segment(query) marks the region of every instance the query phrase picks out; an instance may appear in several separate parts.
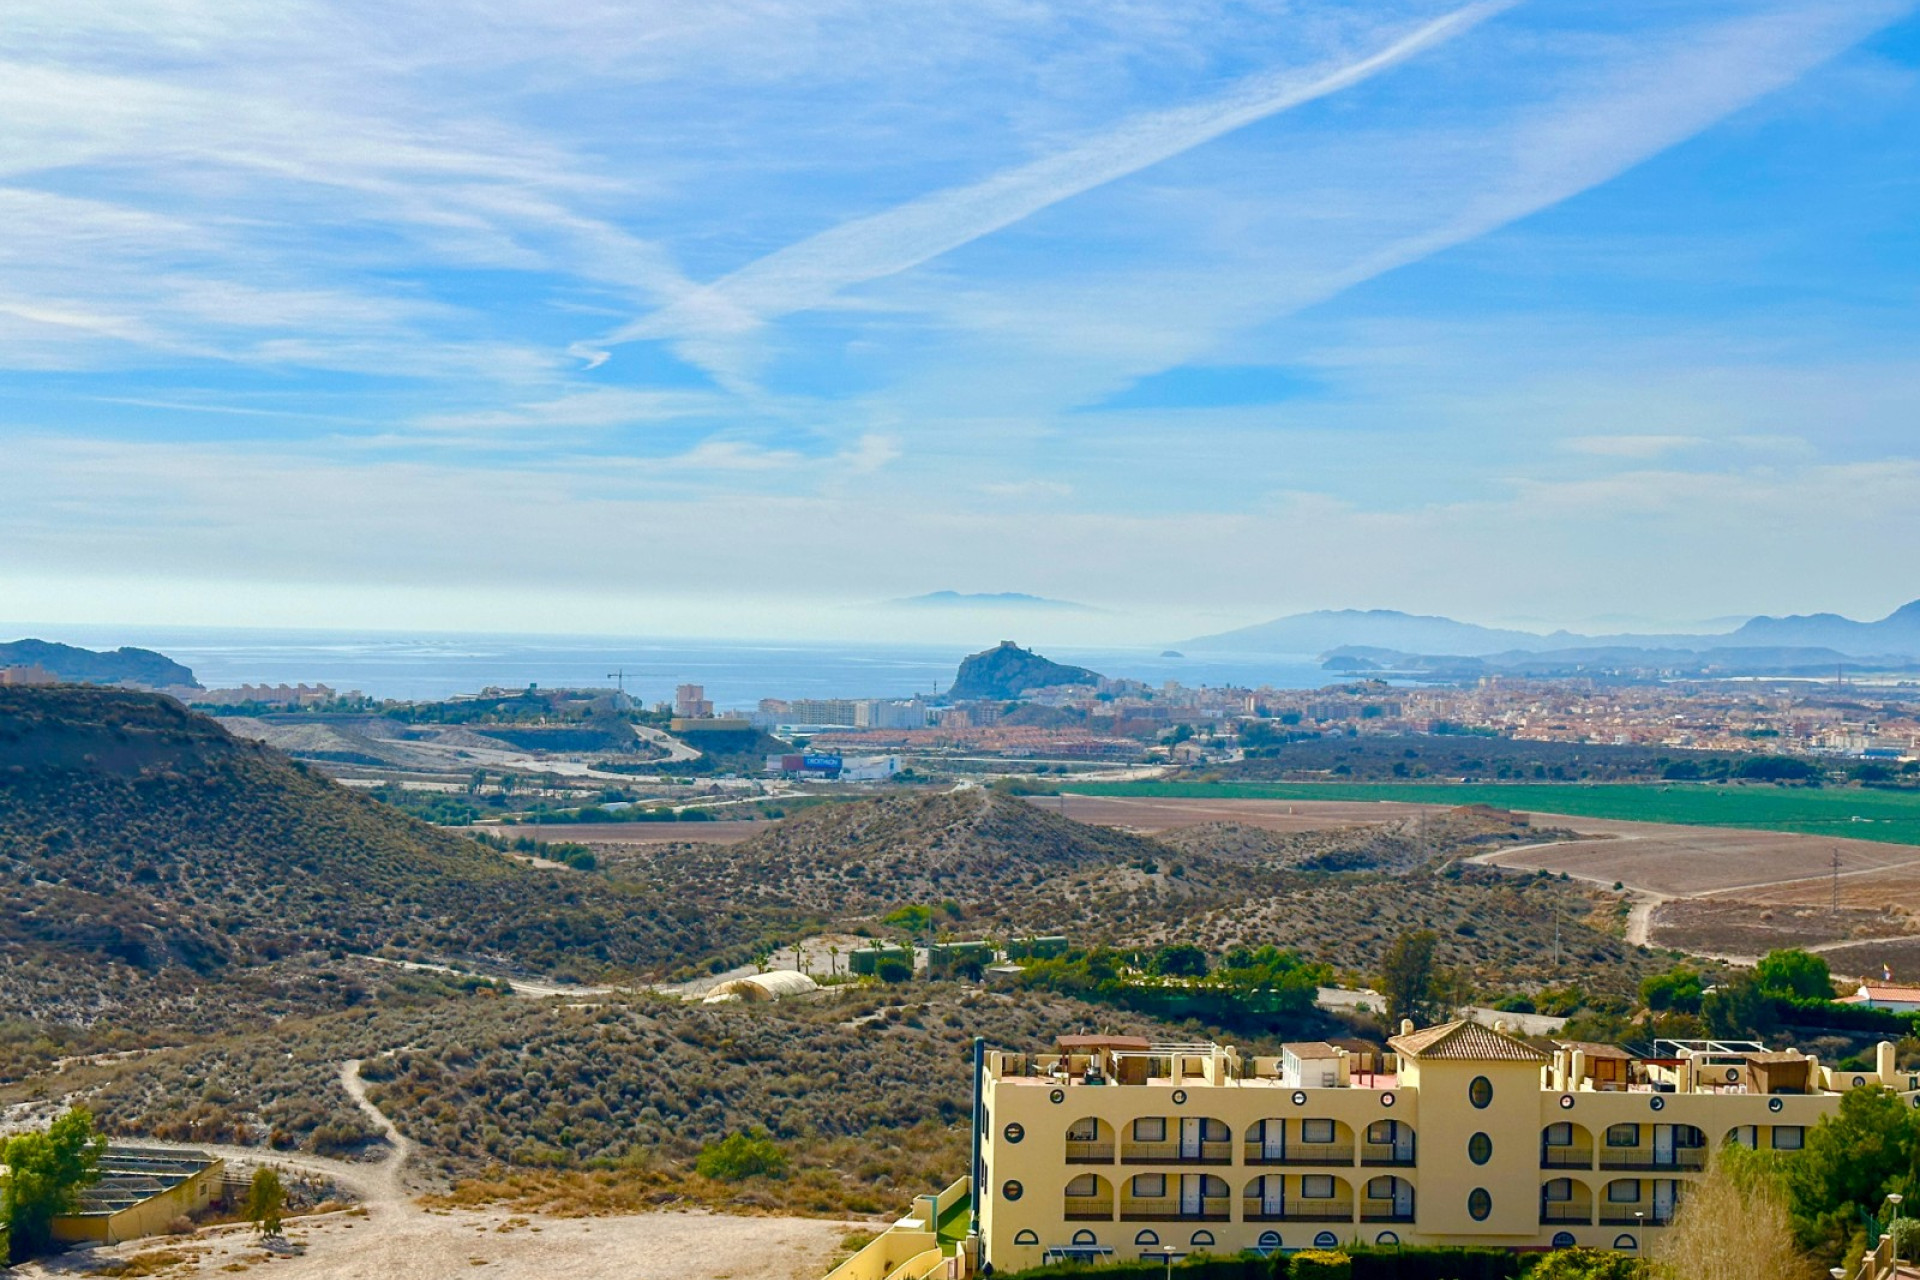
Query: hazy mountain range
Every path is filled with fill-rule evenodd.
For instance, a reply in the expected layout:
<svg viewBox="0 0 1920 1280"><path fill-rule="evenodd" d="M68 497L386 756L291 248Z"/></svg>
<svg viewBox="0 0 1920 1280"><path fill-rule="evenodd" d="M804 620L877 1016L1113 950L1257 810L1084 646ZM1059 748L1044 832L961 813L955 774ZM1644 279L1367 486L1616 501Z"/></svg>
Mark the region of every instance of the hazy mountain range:
<svg viewBox="0 0 1920 1280"><path fill-rule="evenodd" d="M1562 630L1547 634L1479 626L1440 616L1417 615L1391 610L1325 610L1293 615L1253 626L1179 642L1182 650L1303 655L1356 647L1414 654L1483 657L1516 653L1544 654L1570 650L1656 650L1690 652L1733 649L1822 650L1849 657L1920 657L1920 601L1911 602L1879 621L1861 622L1830 613L1753 618L1721 634L1636 634L1586 635Z"/></svg>

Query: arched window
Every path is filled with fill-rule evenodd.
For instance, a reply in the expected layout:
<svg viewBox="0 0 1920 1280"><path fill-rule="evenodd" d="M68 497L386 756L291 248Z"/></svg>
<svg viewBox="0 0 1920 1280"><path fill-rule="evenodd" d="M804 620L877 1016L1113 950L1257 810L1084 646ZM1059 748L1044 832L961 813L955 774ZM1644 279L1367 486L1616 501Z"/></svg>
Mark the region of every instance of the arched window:
<svg viewBox="0 0 1920 1280"><path fill-rule="evenodd" d="M1031 1229L1022 1229L1016 1233L1013 1241L1014 1245L1038 1245L1039 1239L1036 1232Z"/></svg>
<svg viewBox="0 0 1920 1280"><path fill-rule="evenodd" d="M1547 1181L1542 1188L1543 1200L1550 1203L1559 1203L1570 1202L1573 1197L1573 1184L1570 1178L1558 1178Z"/></svg>
<svg viewBox="0 0 1920 1280"><path fill-rule="evenodd" d="M1339 1242L1337 1236L1332 1231L1321 1231L1314 1236L1314 1247L1321 1249L1331 1249L1337 1247Z"/></svg>
<svg viewBox="0 0 1920 1280"><path fill-rule="evenodd" d="M1206 1230L1200 1230L1193 1233L1190 1239L1190 1244L1195 1247L1213 1246L1216 1242L1214 1234Z"/></svg>
<svg viewBox="0 0 1920 1280"><path fill-rule="evenodd" d="M1622 1234L1617 1236L1612 1246L1615 1250L1628 1251L1635 1251L1638 1247L1636 1238L1630 1234Z"/></svg>
<svg viewBox="0 0 1920 1280"><path fill-rule="evenodd" d="M1386 1230L1379 1233L1376 1238L1376 1245L1399 1245L1399 1239L1396 1233L1390 1230Z"/></svg>
<svg viewBox="0 0 1920 1280"><path fill-rule="evenodd" d="M1559 1231L1552 1238L1551 1247L1556 1249L1573 1248L1576 1243L1576 1238L1571 1232Z"/></svg>
<svg viewBox="0 0 1920 1280"><path fill-rule="evenodd" d="M1089 1229L1077 1230L1072 1238L1072 1243L1076 1245L1090 1245L1097 1244L1097 1236L1095 1232Z"/></svg>
<svg viewBox="0 0 1920 1280"><path fill-rule="evenodd" d="M1138 1246L1157 1246L1160 1242L1157 1233L1150 1229L1143 1229L1136 1236L1134 1243Z"/></svg>
<svg viewBox="0 0 1920 1280"><path fill-rule="evenodd" d="M1101 1194L1101 1179L1095 1174L1083 1174L1075 1177L1066 1184L1065 1195L1071 1197L1094 1197Z"/></svg>
<svg viewBox="0 0 1920 1280"><path fill-rule="evenodd" d="M1282 1245L1282 1238L1278 1232L1269 1230L1262 1233L1258 1239L1259 1247L1269 1249L1279 1249Z"/></svg>

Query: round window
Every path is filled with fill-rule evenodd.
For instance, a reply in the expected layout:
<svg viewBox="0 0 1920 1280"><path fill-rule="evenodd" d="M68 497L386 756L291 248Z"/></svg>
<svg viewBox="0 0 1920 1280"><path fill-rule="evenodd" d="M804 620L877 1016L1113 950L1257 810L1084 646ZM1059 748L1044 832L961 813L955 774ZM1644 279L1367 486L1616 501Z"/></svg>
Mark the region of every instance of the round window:
<svg viewBox="0 0 1920 1280"><path fill-rule="evenodd" d="M1188 1101L1188 1096L1185 1090L1181 1089L1175 1089L1172 1094L1172 1100L1175 1105L1183 1105Z"/></svg>
<svg viewBox="0 0 1920 1280"><path fill-rule="evenodd" d="M1477 1076L1470 1082L1469 1097L1471 1104L1477 1109L1484 1109L1490 1105L1493 1095L1493 1086L1486 1076Z"/></svg>
<svg viewBox="0 0 1920 1280"><path fill-rule="evenodd" d="M1050 1091L1049 1096L1050 1103L1058 1104L1063 1103L1065 1098L1064 1090L1056 1088Z"/></svg>
<svg viewBox="0 0 1920 1280"><path fill-rule="evenodd" d="M1308 1099L1305 1091L1295 1091L1292 1095L1292 1102L1296 1105L1305 1105Z"/></svg>
<svg viewBox="0 0 1920 1280"><path fill-rule="evenodd" d="M1649 1100L1650 1109L1657 1112L1664 1109L1666 1102L1664 1098L1656 1095Z"/></svg>
<svg viewBox="0 0 1920 1280"><path fill-rule="evenodd" d="M1784 1105L1783 1100L1776 1097L1769 1100L1768 1106L1769 1110L1776 1113L1782 1110ZM1916 1106L1920 1106L1920 1098L1916 1098Z"/></svg>
<svg viewBox="0 0 1920 1280"><path fill-rule="evenodd" d="M1572 1094L1563 1094L1558 1101L1562 1109L1573 1109L1576 1100Z"/></svg>
<svg viewBox="0 0 1920 1280"><path fill-rule="evenodd" d="M1011 1144L1017 1144L1024 1139L1024 1127L1017 1122L1005 1125L1004 1136L1007 1142Z"/></svg>
<svg viewBox="0 0 1920 1280"><path fill-rule="evenodd" d="M1472 1162L1477 1165L1485 1165L1492 1156L1492 1142L1489 1135L1483 1132L1476 1132L1471 1137L1468 1144L1468 1153Z"/></svg>
<svg viewBox="0 0 1920 1280"><path fill-rule="evenodd" d="M1392 1107L1395 1103L1396 1099L1394 1093L1388 1091L1381 1094L1379 1098L1380 1105L1384 1107Z"/></svg>
<svg viewBox="0 0 1920 1280"><path fill-rule="evenodd" d="M1484 1188L1475 1188L1469 1195L1467 1205L1470 1216L1476 1221L1483 1221L1491 1214L1492 1204L1490 1193Z"/></svg>
<svg viewBox="0 0 1920 1280"><path fill-rule="evenodd" d="M1018 1201L1023 1194L1023 1186L1018 1180L1009 1180L1003 1184L1002 1190L1003 1198L1008 1201Z"/></svg>

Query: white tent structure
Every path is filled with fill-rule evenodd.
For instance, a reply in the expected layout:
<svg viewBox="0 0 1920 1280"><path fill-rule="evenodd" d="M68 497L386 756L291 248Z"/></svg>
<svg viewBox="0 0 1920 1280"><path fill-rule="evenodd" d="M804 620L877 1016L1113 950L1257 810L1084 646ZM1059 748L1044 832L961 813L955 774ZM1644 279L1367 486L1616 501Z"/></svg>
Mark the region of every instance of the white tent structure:
<svg viewBox="0 0 1920 1280"><path fill-rule="evenodd" d="M703 1003L713 1004L735 1001L763 1002L818 991L818 984L808 975L792 970L773 970L765 973L732 979L718 984L705 995Z"/></svg>

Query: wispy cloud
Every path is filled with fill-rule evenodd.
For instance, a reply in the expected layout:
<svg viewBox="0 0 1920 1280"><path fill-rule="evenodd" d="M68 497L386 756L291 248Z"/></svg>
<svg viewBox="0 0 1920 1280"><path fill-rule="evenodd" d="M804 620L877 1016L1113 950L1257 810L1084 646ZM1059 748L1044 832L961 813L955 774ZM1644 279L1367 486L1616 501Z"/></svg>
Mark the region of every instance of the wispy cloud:
<svg viewBox="0 0 1920 1280"><path fill-rule="evenodd" d="M1478 0L1403 34L1375 52L1342 63L1255 76L1217 98L1127 120L1085 144L1001 173L974 185L937 192L875 215L850 221L765 257L607 336L608 345L650 338L717 339L751 330L769 318L821 306L847 287L901 272L1026 218L1044 208L1159 163L1243 127L1354 86L1468 30L1518 0Z"/></svg>
<svg viewBox="0 0 1920 1280"><path fill-rule="evenodd" d="M1701 445L1705 442L1697 437L1670 435L1590 435L1569 438L1561 442L1561 447L1570 452L1598 457L1640 460L1648 460Z"/></svg>

